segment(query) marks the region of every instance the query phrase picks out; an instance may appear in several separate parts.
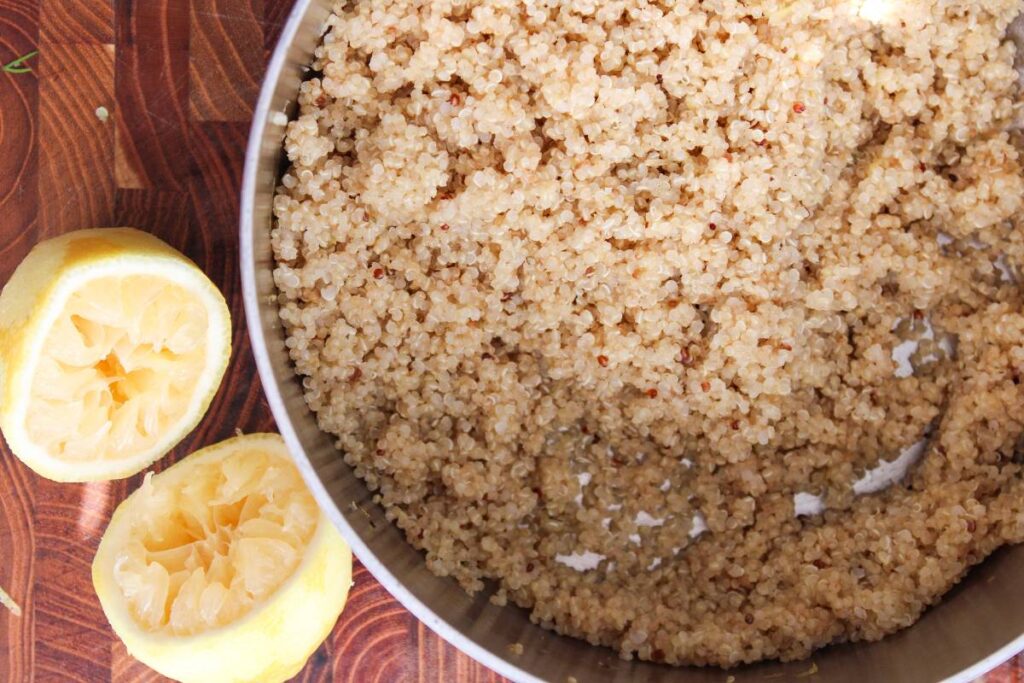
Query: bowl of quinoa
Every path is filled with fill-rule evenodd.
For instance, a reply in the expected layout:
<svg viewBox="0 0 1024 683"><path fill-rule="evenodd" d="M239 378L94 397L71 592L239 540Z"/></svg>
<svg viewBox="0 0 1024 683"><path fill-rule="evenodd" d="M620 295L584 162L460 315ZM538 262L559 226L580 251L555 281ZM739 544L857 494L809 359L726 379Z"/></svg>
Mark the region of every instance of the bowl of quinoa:
<svg viewBox="0 0 1024 683"><path fill-rule="evenodd" d="M995 550L1024 541L1024 303L1018 269L1024 264L1024 164L1018 122L1021 101L1011 29L1024 4L1014 1L875 0L527 2L501 0L352 2L335 2L283 136L284 171L277 179L266 236L274 313L295 386L291 408L313 415L334 462L363 482L369 504L428 571L499 613L520 612L543 628L599 646L622 659L666 665L723 667L826 658L842 643L916 638L918 620ZM1004 553L975 572L1007 565Z"/></svg>

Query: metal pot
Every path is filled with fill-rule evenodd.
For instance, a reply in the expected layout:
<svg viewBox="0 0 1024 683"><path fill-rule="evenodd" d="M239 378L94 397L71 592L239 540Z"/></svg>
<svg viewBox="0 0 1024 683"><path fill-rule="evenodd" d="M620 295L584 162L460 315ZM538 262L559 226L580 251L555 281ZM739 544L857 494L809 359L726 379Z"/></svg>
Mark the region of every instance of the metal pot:
<svg viewBox="0 0 1024 683"><path fill-rule="evenodd" d="M341 459L331 437L320 431L306 403L284 345L284 332L278 317L270 240L272 199L281 167L285 112L290 113L306 68L321 37L331 0L298 0L272 57L255 114L248 150L242 193L241 220L241 267L248 328L262 383L278 425L304 477L324 511L340 529L363 564L404 606L450 643L501 674L516 681L565 682L571 676L580 681L671 681L681 683L721 683L732 675L736 683L804 679L840 683L870 681L898 681L905 683L972 680L1024 647L1024 547L1003 549L973 570L965 580L912 627L876 643L838 645L816 652L809 661L787 664L765 663L725 672L711 668L679 668L621 659L610 650L556 634L531 623L526 612L513 606L499 607L489 603L487 591L470 598L454 581L430 574L420 553L412 548L373 501L367 488ZM510 645L523 644L523 654L511 655Z"/></svg>

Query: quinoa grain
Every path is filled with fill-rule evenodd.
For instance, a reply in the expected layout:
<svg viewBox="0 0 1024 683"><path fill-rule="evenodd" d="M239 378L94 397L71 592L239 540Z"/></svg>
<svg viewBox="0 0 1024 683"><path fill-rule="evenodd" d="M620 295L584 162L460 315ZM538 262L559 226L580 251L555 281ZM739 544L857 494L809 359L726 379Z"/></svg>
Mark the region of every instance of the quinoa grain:
<svg viewBox="0 0 1024 683"><path fill-rule="evenodd" d="M1024 297L1014 275L1023 264L1021 140L1012 125L1019 98L1006 27L1021 9L1019 0L956 3L904 0L867 13L859 0L520 3L504 0L352 2L338 3L299 102L284 143L290 164L274 201L275 276L289 350L319 423L432 569L477 592L489 578L540 624L637 656L675 664L732 665L769 658L798 659L833 641L877 639L906 626L997 546L1024 540L1021 440L1024 394L1016 369L1024 362ZM907 451L914 456L905 477L871 478ZM797 515L796 498L821 504ZM665 385L682 388L651 402Z"/></svg>

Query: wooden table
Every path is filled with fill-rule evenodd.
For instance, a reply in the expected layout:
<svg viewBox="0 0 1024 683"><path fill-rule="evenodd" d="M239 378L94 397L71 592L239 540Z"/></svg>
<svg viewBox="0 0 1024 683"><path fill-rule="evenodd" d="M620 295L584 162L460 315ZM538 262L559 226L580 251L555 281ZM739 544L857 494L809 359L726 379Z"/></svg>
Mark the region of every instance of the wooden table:
<svg viewBox="0 0 1024 683"><path fill-rule="evenodd" d="M0 75L0 283L37 241L66 231L93 226L129 225L153 232L195 260L221 288L230 303L235 327L232 365L203 423L157 469L200 447L243 431L276 429L258 382L245 331L237 261L238 194L251 113L266 61L292 2L283 0L0 0L0 65L36 49L40 54L27 62L33 73ZM141 483L141 474L125 481L88 485L61 485L36 476L5 450L0 457L0 582L25 609L19 620L0 612L0 681L152 681L161 679L129 656L108 626L91 587L90 563L113 507ZM349 602L333 634L306 667L301 680L364 682L502 680L441 640L401 607L361 566Z"/></svg>
<svg viewBox="0 0 1024 683"><path fill-rule="evenodd" d="M274 430L274 423L258 382L245 331L237 261L238 196L251 111L267 61L293 0L0 0L0 65L38 49L39 54L26 62L32 72L0 75L0 283L5 282L21 258L39 240L71 230L97 226L130 225L153 232L194 259L223 290L231 306L235 326L233 363L208 414L197 430L155 468L164 468L180 456L242 431ZM90 563L112 509L141 483L141 475L124 481L85 485L61 485L38 477L0 446L0 582L25 609L21 619L0 613L0 681L154 681L162 679L131 658L109 628L90 585ZM435 636L397 603L361 566L357 566L353 591L337 627L300 676L301 681L403 682L498 681L503 680ZM988 676L990 681L1021 681L1024 666L1013 663Z"/></svg>

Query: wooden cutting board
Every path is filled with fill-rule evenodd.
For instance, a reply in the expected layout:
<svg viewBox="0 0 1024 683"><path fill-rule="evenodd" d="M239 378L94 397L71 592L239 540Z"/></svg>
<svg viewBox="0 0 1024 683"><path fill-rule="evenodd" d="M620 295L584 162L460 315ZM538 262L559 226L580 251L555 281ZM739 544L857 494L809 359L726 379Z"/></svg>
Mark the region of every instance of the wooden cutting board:
<svg viewBox="0 0 1024 683"><path fill-rule="evenodd" d="M160 470L187 453L242 431L274 430L274 423L260 388L245 331L237 261L238 195L251 112L265 65L293 0L0 0L0 65L37 50L39 54L25 62L32 72L0 75L0 283L4 282L34 243L60 233L85 227L127 225L153 232L195 260L222 289L231 306L235 326L233 363L208 414L197 430L154 468ZM36 476L0 445L0 582L25 609L20 619L0 611L0 681L68 681L121 683L163 680L127 654L108 626L91 587L90 563L112 509L141 483L141 476L118 482L84 485L56 484ZM298 680L366 683L498 681L502 679L448 645L407 612L359 565L349 603L332 635L311 660ZM989 681L1021 681L1024 666L1010 663L989 676Z"/></svg>
<svg viewBox="0 0 1024 683"><path fill-rule="evenodd" d="M206 417L197 430L155 468L162 469L184 454L242 431L273 431L275 426L259 385L246 334L237 263L238 195L250 118L266 61L293 1L283 0L0 0L0 66L36 49L40 54L26 62L33 73L0 74L0 284L37 241L63 232L93 226L129 225L153 232L195 260L221 288L229 302L235 325L233 363ZM112 509L141 483L141 475L119 482L85 485L58 484L39 478L5 450L0 455L0 582L25 609L20 620L0 610L0 681L68 681L121 683L163 680L128 655L107 624L91 586L90 564ZM300 676L303 681L501 681L499 677L443 642L397 603L362 567L356 567L355 584L340 623Z"/></svg>

